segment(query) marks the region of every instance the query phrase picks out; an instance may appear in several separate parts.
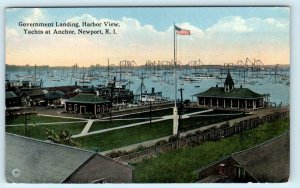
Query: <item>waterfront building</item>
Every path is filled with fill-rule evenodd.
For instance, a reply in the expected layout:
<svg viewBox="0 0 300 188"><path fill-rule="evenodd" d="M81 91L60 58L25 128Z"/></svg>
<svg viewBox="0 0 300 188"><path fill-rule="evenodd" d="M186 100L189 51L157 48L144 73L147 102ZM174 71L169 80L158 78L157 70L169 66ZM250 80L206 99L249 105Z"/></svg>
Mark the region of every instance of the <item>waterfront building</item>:
<svg viewBox="0 0 300 188"><path fill-rule="evenodd" d="M197 97L197 101L198 105L202 107L220 108L227 109L225 108L234 109L240 109L253 110L265 107L265 103L268 96L266 95L259 94L247 88L243 88L242 85L238 88L235 88L234 82L229 71L226 78L224 83L224 87L218 87L218 85L207 90L201 93L194 95Z"/></svg>
<svg viewBox="0 0 300 188"><path fill-rule="evenodd" d="M45 100L46 104L50 105L54 104L52 105L59 105L61 104L60 101L61 103L60 99L65 95L63 92L59 91L49 91L45 96Z"/></svg>
<svg viewBox="0 0 300 188"><path fill-rule="evenodd" d="M21 102L19 97L12 91L9 91L5 93L5 97L6 107L11 107L20 106Z"/></svg>
<svg viewBox="0 0 300 188"><path fill-rule="evenodd" d="M23 89L25 90L21 90L18 92L21 99L21 102L23 106L39 106L45 103L45 97L48 92L48 90L44 89Z"/></svg>
<svg viewBox="0 0 300 188"><path fill-rule="evenodd" d="M110 110L110 101L99 96L98 95L90 94L79 93L79 94L65 102L65 111L70 113L74 113L96 115L108 113Z"/></svg>

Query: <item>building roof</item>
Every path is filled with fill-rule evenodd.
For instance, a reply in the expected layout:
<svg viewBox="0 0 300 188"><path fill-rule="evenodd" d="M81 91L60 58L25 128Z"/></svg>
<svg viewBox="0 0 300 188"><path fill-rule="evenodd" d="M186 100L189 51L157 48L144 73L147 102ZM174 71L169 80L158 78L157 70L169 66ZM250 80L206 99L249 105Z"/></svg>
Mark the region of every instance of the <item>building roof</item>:
<svg viewBox="0 0 300 188"><path fill-rule="evenodd" d="M60 91L49 91L45 96L46 99L55 99L62 98L64 95L64 93Z"/></svg>
<svg viewBox="0 0 300 188"><path fill-rule="evenodd" d="M285 133L266 142L248 149L240 151L224 157L221 159L213 162L199 169L194 172L200 173L200 172L209 168L214 168L214 164L215 165L231 157L242 167L255 179L259 182L271 182L269 183L282 182L287 181L289 177L289 164L290 166L289 157L290 150L289 145L289 134ZM219 176L214 174L212 174L198 181L199 182L205 183L214 182L230 182L230 179L226 178L220 181Z"/></svg>
<svg viewBox="0 0 300 188"><path fill-rule="evenodd" d="M61 183L68 177L87 160L93 155L93 152L88 151L76 148L52 143L7 133L6 134L6 167L5 171L6 177L8 182L27 183Z"/></svg>
<svg viewBox="0 0 300 188"><path fill-rule="evenodd" d="M109 102L109 101L103 98L93 94L85 94L81 93L79 94L67 101L67 102L78 103L93 103L91 104L100 103L105 103Z"/></svg>
<svg viewBox="0 0 300 188"><path fill-rule="evenodd" d="M211 87L211 88L201 93L195 95L195 96L200 97L210 97L223 98L227 98L246 99L255 99L264 97L264 95L259 94L247 88L233 88L230 92L226 92L224 91L224 87Z"/></svg>
<svg viewBox="0 0 300 188"><path fill-rule="evenodd" d="M5 93L5 95L6 99L11 98L17 98L18 97L13 91L9 91Z"/></svg>
<svg viewBox="0 0 300 188"><path fill-rule="evenodd" d="M81 88L78 86L58 86L56 87L51 87L45 88L49 91L60 91L64 93L70 92L74 92L75 90Z"/></svg>
<svg viewBox="0 0 300 188"><path fill-rule="evenodd" d="M49 92L47 90L37 89L32 89L24 91L28 96L38 96L47 94Z"/></svg>
<svg viewBox="0 0 300 188"><path fill-rule="evenodd" d="M79 94L76 92L68 92L67 94L66 92L62 98L63 99L69 99L76 96L77 95Z"/></svg>
<svg viewBox="0 0 300 188"><path fill-rule="evenodd" d="M249 149L236 153L232 154L232 157L248 172L259 182L278 182L287 181L289 177L289 148L290 150L289 143L289 135L287 133L283 135L275 138L267 142Z"/></svg>

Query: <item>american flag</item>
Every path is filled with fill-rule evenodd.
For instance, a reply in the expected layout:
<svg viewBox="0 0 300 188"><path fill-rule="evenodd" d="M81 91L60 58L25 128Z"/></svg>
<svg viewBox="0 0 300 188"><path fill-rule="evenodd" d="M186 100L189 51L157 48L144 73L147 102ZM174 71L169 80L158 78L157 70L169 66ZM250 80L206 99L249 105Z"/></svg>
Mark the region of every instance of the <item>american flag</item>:
<svg viewBox="0 0 300 188"><path fill-rule="evenodd" d="M190 35L190 30L182 29L178 27L175 25L174 24L174 28L176 32L176 34L181 35Z"/></svg>

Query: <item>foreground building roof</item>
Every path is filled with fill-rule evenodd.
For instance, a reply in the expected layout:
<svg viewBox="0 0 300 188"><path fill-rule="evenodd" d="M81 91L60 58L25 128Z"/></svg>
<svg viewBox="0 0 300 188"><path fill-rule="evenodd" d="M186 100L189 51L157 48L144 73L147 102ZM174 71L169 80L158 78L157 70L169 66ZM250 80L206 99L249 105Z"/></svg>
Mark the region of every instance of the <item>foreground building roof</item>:
<svg viewBox="0 0 300 188"><path fill-rule="evenodd" d="M289 134L285 134L275 138L258 146L236 153L232 154L232 157L259 182L280 182L288 180L289 174L289 148L290 150L289 143Z"/></svg>
<svg viewBox="0 0 300 188"><path fill-rule="evenodd" d="M38 140L8 133L6 133L6 164L5 173L7 182L24 183L62 183L66 182L81 183L88 183L92 182L96 179L105 178L110 182L132 182L132 167L99 154L89 151L73 147Z"/></svg>

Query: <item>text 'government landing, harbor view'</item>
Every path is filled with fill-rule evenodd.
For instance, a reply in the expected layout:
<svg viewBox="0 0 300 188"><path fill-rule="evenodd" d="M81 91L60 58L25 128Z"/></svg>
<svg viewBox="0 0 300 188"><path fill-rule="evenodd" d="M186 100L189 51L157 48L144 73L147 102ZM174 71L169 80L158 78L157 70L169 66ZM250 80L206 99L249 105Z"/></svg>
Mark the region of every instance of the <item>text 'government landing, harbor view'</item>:
<svg viewBox="0 0 300 188"><path fill-rule="evenodd" d="M106 50L105 59L97 63L75 61L65 65L38 63L32 58L33 63L27 61L23 64L13 57L8 48L5 77L5 88L6 174L7 182L26 183L190 183L251 182L286 182L289 177L289 100L290 74L289 59L285 62L269 62L261 52L256 55L225 59L215 62L206 62L206 58L184 55L185 51L193 51L183 45L197 39L198 30L193 26L182 21L182 24L169 24L169 29L159 35L169 34L168 43L172 44L165 59L154 56L150 59L140 60L140 56L133 52L129 59L116 57ZM282 22L263 18L245 18L245 22L238 18L226 17L204 31L205 35L213 35L212 29L224 30L230 24L246 33L244 41L255 28L249 31L241 26L248 21L250 26L260 21L277 25ZM66 22L62 21L60 28L92 20L91 15L96 14L93 9L88 9L89 14L85 14L81 17L68 18ZM115 34L119 41L126 33L125 17L119 23L115 17L111 17L120 28ZM160 14L172 8L166 7L162 9L149 8L144 11L154 11ZM54 9L31 9L36 15L46 11L49 15ZM138 23L136 31L147 29L154 30L148 24L144 27ZM27 27L26 23L41 23L27 18L22 23ZM7 35L12 42L22 34ZM34 40L28 34L23 32L27 41ZM7 26L12 27L13 23L21 23L12 19ZM88 45L80 38L76 38L82 45ZM274 10L265 8L271 17ZM57 23L50 19L42 23ZM248 11L246 7L235 7L239 9ZM100 16L97 23L104 23ZM178 8L182 11L193 8ZM104 12L109 8L98 9ZM266 28L264 32L273 32ZM18 51L12 48L12 54ZM66 12L73 9L64 8ZM197 10L205 11L198 6ZM47 55L43 54L46 63ZM194 34L196 38L188 38ZM63 60L64 54L59 54ZM284 27L284 24L275 27ZM134 33L137 38L140 34Z"/></svg>

